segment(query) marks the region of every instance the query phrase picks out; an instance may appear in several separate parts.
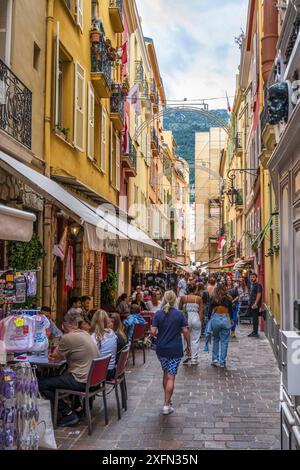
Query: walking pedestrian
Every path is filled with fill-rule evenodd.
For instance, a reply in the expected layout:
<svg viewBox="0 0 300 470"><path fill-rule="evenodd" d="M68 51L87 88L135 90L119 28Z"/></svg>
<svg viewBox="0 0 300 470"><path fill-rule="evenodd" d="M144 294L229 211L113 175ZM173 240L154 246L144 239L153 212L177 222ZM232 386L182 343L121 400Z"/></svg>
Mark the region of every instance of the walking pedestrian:
<svg viewBox="0 0 300 470"><path fill-rule="evenodd" d="M181 297L179 305L179 310L184 311L187 317L190 334L191 342L191 356L187 356L185 360L183 364L188 365L191 361L191 365L198 365L198 355L200 343L201 331L201 323L203 319L203 305L202 298L196 294L196 286L192 284L187 287L188 291L188 295Z"/></svg>
<svg viewBox="0 0 300 470"><path fill-rule="evenodd" d="M177 290L177 294L179 298L186 294L187 292L187 286L189 278L189 274L187 273L180 275L180 279L178 283Z"/></svg>
<svg viewBox="0 0 300 470"><path fill-rule="evenodd" d="M216 278L214 276L210 276L208 280L207 291L210 297L211 297L216 287Z"/></svg>
<svg viewBox="0 0 300 470"><path fill-rule="evenodd" d="M156 349L157 355L163 370L163 387L165 396L165 400L163 410L163 415L168 415L175 411L172 405L172 397L174 392L175 382L175 378L177 374L179 366L183 356L183 344L181 334L183 334L187 344L187 355L191 354L190 334L188 327L188 323L182 312L174 307L177 301L176 294L172 291L167 291L164 296L164 305L163 310L158 311L155 315L151 329L151 335L157 339Z"/></svg>
<svg viewBox="0 0 300 470"><path fill-rule="evenodd" d="M232 301L233 307L233 325L231 329L231 336L232 338L236 338L236 330L238 319L239 299L239 293L237 287L235 287L232 277L229 276L226 281L226 286L228 290L229 295Z"/></svg>
<svg viewBox="0 0 300 470"><path fill-rule="evenodd" d="M251 315L253 319L253 332L247 336L258 338L259 336L258 332L259 324L259 315L260 309L262 305L262 296L263 290L262 285L258 283L258 277L256 273L253 273L250 275L251 285L249 304L249 308Z"/></svg>
<svg viewBox="0 0 300 470"><path fill-rule="evenodd" d="M221 368L226 368L226 363L231 327L233 324L233 310L232 301L228 294L227 289L225 285L218 285L213 293L210 304L211 327L213 335L212 365L217 366L219 362ZM220 345L221 347L221 353L220 350Z"/></svg>

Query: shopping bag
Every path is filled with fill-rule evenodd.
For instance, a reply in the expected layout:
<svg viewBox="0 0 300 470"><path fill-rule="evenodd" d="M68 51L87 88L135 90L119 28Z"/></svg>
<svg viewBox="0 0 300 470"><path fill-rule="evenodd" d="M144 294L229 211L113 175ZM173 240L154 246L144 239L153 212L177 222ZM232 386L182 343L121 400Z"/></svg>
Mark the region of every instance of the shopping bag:
<svg viewBox="0 0 300 470"><path fill-rule="evenodd" d="M52 422L51 405L50 401L39 397L37 401L38 408L39 414L38 431L39 437L39 449L45 449L56 450L57 446L54 434L53 424Z"/></svg>

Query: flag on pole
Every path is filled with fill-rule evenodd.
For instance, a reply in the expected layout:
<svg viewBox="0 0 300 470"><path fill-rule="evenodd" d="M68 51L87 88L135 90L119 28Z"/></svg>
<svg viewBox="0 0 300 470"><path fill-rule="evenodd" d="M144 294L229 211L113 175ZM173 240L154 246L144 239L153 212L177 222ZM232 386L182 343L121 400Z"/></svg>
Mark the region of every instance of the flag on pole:
<svg viewBox="0 0 300 470"><path fill-rule="evenodd" d="M227 110L230 115L231 113L232 112L230 103L229 98L227 93L226 91L227 106Z"/></svg>
<svg viewBox="0 0 300 470"><path fill-rule="evenodd" d="M122 65L125 65L128 61L127 46L127 42L125 42L122 47Z"/></svg>
<svg viewBox="0 0 300 470"><path fill-rule="evenodd" d="M223 236L219 236L218 243L218 250L221 252L226 244L226 241L224 237Z"/></svg>
<svg viewBox="0 0 300 470"><path fill-rule="evenodd" d="M141 105L139 91L139 85L137 82L131 89L129 92L128 97L129 104L135 105L136 107L136 114L139 115L141 114Z"/></svg>

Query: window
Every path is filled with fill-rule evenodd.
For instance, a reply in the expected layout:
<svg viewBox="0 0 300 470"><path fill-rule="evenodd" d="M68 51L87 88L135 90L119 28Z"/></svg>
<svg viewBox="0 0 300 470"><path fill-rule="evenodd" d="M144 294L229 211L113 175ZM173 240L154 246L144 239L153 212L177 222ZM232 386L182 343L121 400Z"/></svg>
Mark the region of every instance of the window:
<svg viewBox="0 0 300 470"><path fill-rule="evenodd" d="M81 31L83 31L83 0L76 0L76 15L77 23Z"/></svg>
<svg viewBox="0 0 300 470"><path fill-rule="evenodd" d="M5 62L9 66L10 64L11 42L12 15L12 0L0 0L0 59Z"/></svg>
<svg viewBox="0 0 300 470"><path fill-rule="evenodd" d="M91 160L95 160L95 99L94 90L91 84L92 83L89 83L88 94L88 156Z"/></svg>
<svg viewBox="0 0 300 470"><path fill-rule="evenodd" d="M57 26L56 50L55 57L55 96L54 123L55 131L61 130L64 134L66 130L69 135L69 131L72 127L74 116L73 108L70 102L70 98L69 91L74 81L74 68L72 59L63 49L60 45L59 38L59 23Z"/></svg>
<svg viewBox="0 0 300 470"><path fill-rule="evenodd" d="M41 50L38 45L34 42L33 60L33 65L34 69L38 71L39 67L40 59L40 54Z"/></svg>
<svg viewBox="0 0 300 470"><path fill-rule="evenodd" d="M85 108L85 70L77 63L75 63L75 84L74 107L74 146L83 153L84 150L84 130Z"/></svg>
<svg viewBox="0 0 300 470"><path fill-rule="evenodd" d="M114 179L114 155L115 151L114 134L113 125L111 121L110 126L110 152L109 165L109 169L110 183L113 183Z"/></svg>
<svg viewBox="0 0 300 470"><path fill-rule="evenodd" d="M106 171L106 154L107 144L106 146L107 139L106 135L107 129L107 116L105 108L102 108L101 130L101 148L100 163L100 167L101 171L105 173Z"/></svg>

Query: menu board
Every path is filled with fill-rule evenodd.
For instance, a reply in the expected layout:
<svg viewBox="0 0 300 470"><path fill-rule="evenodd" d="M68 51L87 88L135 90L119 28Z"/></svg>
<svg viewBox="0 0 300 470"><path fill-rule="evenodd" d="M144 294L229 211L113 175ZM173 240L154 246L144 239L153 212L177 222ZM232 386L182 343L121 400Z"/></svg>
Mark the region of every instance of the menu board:
<svg viewBox="0 0 300 470"><path fill-rule="evenodd" d="M17 272L8 271L1 274L0 277L0 306L4 304L21 304L26 303L26 288L27 290L26 278L24 274Z"/></svg>

